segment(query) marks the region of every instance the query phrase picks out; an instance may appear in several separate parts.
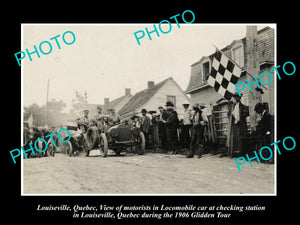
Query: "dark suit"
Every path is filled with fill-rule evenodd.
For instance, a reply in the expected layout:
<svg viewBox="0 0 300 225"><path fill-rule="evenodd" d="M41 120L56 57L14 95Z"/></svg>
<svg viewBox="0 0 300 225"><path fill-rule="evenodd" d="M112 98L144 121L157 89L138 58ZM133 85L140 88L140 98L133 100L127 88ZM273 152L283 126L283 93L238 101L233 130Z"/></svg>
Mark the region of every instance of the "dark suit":
<svg viewBox="0 0 300 225"><path fill-rule="evenodd" d="M166 122L168 117L168 113L164 110L160 115L159 121L158 124L158 130L160 142L161 148L163 150L167 150L166 139L166 131L165 122Z"/></svg>
<svg viewBox="0 0 300 225"><path fill-rule="evenodd" d="M168 111L168 117L166 123L166 131L167 147L168 151L175 152L177 151L178 141L177 129L179 124L178 115L176 111L172 109Z"/></svg>
<svg viewBox="0 0 300 225"><path fill-rule="evenodd" d="M256 128L256 136L257 150L259 151L261 147L268 146L270 147L271 142L275 140L270 140L273 139L273 122L272 115L267 111L265 111L262 116L260 121L258 121ZM269 158L270 154L268 151L262 151L262 154L264 158Z"/></svg>
<svg viewBox="0 0 300 225"><path fill-rule="evenodd" d="M143 116L141 121L141 125L140 128L143 133L144 133L146 144L146 148L149 149L149 136L151 121L150 123L150 118L147 116Z"/></svg>

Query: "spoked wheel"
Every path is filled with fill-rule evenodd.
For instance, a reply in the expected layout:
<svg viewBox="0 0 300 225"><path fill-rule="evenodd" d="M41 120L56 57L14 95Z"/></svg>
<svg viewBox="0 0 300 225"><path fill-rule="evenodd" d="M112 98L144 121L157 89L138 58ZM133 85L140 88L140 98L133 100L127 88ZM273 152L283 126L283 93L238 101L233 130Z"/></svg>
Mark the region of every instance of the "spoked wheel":
<svg viewBox="0 0 300 225"><path fill-rule="evenodd" d="M108 151L108 143L106 135L103 133L101 133L100 136L99 145L100 153L101 153L103 157L107 157Z"/></svg>
<svg viewBox="0 0 300 225"><path fill-rule="evenodd" d="M70 155L69 156L70 158L73 154L73 149L72 144L69 140L68 142L64 143L65 144L66 154Z"/></svg>
<svg viewBox="0 0 300 225"><path fill-rule="evenodd" d="M50 142L52 141L48 142L48 147L47 151L48 151L50 156L54 157L55 153L55 150L52 142Z"/></svg>
<svg viewBox="0 0 300 225"><path fill-rule="evenodd" d="M86 136L84 136L83 139L83 150L86 154L86 156L90 156L89 155L91 148L88 140Z"/></svg>
<svg viewBox="0 0 300 225"><path fill-rule="evenodd" d="M136 148L138 156L139 155L143 155L145 150L145 138L143 133L141 132L140 131L139 137L137 139L137 143Z"/></svg>

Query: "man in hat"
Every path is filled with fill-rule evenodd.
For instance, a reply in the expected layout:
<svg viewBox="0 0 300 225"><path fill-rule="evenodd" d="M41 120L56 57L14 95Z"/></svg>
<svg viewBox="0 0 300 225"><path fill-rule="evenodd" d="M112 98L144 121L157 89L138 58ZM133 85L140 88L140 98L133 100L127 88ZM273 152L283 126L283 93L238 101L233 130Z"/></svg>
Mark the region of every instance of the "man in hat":
<svg viewBox="0 0 300 225"><path fill-rule="evenodd" d="M89 114L89 110L85 109L83 110L84 116L81 118L80 118L78 122L80 126L83 126L84 130L85 131L86 131L90 123L90 120L88 114Z"/></svg>
<svg viewBox="0 0 300 225"><path fill-rule="evenodd" d="M159 142L158 129L158 122L155 109L147 112L151 115L151 120L150 133L149 138L153 148L154 148L154 151L158 150L159 146Z"/></svg>
<svg viewBox="0 0 300 225"><path fill-rule="evenodd" d="M190 109L189 111L189 104L183 104L184 110L184 115L182 121L182 127L181 131L182 141L182 146L184 149L185 150L189 149L190 145L191 136L190 133L191 126L191 122L192 114Z"/></svg>
<svg viewBox="0 0 300 225"><path fill-rule="evenodd" d="M147 110L145 109L143 109L141 110L142 116L140 128L143 133L144 133L146 144L146 149L149 149L150 145L149 147L149 135L151 123L150 118L145 114L147 114Z"/></svg>
<svg viewBox="0 0 300 225"><path fill-rule="evenodd" d="M262 116L261 117L256 126L256 138L257 150L265 146L270 146L270 145L274 140L274 127L272 115L270 114L262 103L257 103L254 108L255 112ZM261 153L265 157L263 158L268 158L270 153L266 151ZM268 160L269 164L274 162L274 158L272 156L270 160Z"/></svg>
<svg viewBox="0 0 300 225"><path fill-rule="evenodd" d="M159 114L158 127L158 131L160 142L161 149L164 151L167 151L166 138L166 126L165 128L166 121L168 117L168 114L166 110L161 106L158 107L160 113Z"/></svg>
<svg viewBox="0 0 300 225"><path fill-rule="evenodd" d="M229 132L227 145L228 143L228 153L231 157L236 152L241 154L242 152L243 154L243 141L244 141L247 134L247 126L246 117L249 116L249 111L248 106L245 105L240 102L242 95L241 96L237 93L234 93L233 97L234 101L232 105L231 110L229 110L230 115L230 119L228 132Z"/></svg>
<svg viewBox="0 0 300 225"><path fill-rule="evenodd" d="M99 129L103 129L103 117L104 115L102 113L102 107L103 106L99 105L97 107L97 112L98 112L96 116L95 117L95 121L94 121L96 125Z"/></svg>
<svg viewBox="0 0 300 225"><path fill-rule="evenodd" d="M168 101L165 106L166 106L168 117L166 121L166 133L167 145L168 153L175 154L177 153L178 139L177 129L179 125L179 121L177 112L173 109L174 105L173 103Z"/></svg>
<svg viewBox="0 0 300 225"><path fill-rule="evenodd" d="M203 125L202 120L203 122L202 116L202 112L199 107L200 107L200 104L199 103L195 103L193 106L194 113L192 117L192 136L190 146L191 149L189 154L185 157L189 158L193 158L195 153L198 151L198 158L201 158L202 156L202 147L200 147L200 144L202 140L203 136Z"/></svg>
<svg viewBox="0 0 300 225"><path fill-rule="evenodd" d="M114 111L116 110L112 108L110 109L108 109L109 115L109 120L111 126L112 124L112 126L120 124L120 115Z"/></svg>

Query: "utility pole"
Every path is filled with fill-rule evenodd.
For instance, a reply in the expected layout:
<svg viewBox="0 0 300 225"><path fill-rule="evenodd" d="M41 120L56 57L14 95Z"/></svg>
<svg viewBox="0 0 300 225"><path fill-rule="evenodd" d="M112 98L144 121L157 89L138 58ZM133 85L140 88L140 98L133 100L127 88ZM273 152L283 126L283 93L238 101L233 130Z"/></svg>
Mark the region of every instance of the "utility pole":
<svg viewBox="0 0 300 225"><path fill-rule="evenodd" d="M48 128L48 103L49 89L49 78L48 78L47 82L47 86L46 101L46 121L45 119L46 123L46 127Z"/></svg>
<svg viewBox="0 0 300 225"><path fill-rule="evenodd" d="M255 82L255 80L252 76L256 76L258 77L260 71L259 64L258 49L257 42L258 44L257 37L257 26L247 26L246 31L246 48L247 70L251 75L247 74L247 78L250 84ZM261 92L255 88L259 87L258 86L257 84L253 84L252 86L252 90L251 92L249 87L249 91L248 96L249 105L250 127L251 130L255 130L257 118L257 114L255 113L254 108L257 103L262 101L261 98Z"/></svg>

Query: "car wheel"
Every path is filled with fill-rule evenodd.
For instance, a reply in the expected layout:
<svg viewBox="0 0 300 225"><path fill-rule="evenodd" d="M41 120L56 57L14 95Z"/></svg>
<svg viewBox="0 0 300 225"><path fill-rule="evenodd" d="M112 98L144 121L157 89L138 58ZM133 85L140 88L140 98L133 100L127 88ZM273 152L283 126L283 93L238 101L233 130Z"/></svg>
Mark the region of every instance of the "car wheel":
<svg viewBox="0 0 300 225"><path fill-rule="evenodd" d="M108 151L108 143L106 135L103 133L101 133L100 136L100 141L99 145L100 153L104 156L102 157L107 157Z"/></svg>
<svg viewBox="0 0 300 225"><path fill-rule="evenodd" d="M137 154L142 155L144 154L145 148L145 138L143 133L141 132L140 132L137 145L138 145L137 148Z"/></svg>
<svg viewBox="0 0 300 225"><path fill-rule="evenodd" d="M73 149L72 144L69 140L66 144L65 142L66 150L66 151L70 158L73 154Z"/></svg>

